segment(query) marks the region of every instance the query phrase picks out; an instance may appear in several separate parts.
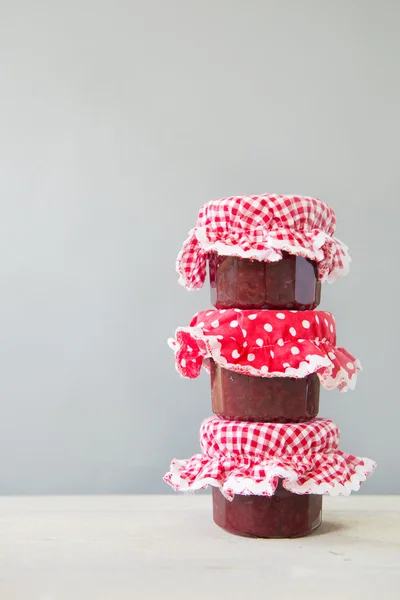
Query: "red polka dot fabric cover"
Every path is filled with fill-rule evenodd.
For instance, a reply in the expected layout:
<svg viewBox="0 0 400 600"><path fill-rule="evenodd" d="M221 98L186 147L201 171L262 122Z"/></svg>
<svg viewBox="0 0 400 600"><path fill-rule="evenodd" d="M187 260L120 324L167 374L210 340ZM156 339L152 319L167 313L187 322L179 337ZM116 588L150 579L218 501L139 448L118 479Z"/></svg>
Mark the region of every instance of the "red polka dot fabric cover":
<svg viewBox="0 0 400 600"><path fill-rule="evenodd" d="M217 417L210 417L203 422L200 433L201 453L187 460L172 460L170 470L163 479L177 491L196 491L211 485L219 488L227 500L232 500L235 494L273 496L280 477L286 490L298 494L309 494L347 495L360 488L360 484L370 475L376 466L375 462L367 458L359 458L338 450L339 430L331 420L317 418L307 423L295 424L252 423L224 420Z"/></svg>
<svg viewBox="0 0 400 600"><path fill-rule="evenodd" d="M225 198L207 203L200 209L195 227L189 233L189 237L184 243L177 260L177 270L180 276L179 282L188 289L202 288L205 280L207 255L212 250L221 255L236 256L270 262L275 262L281 260L283 251L307 258L317 263L319 280L331 282L348 273L350 260L347 247L339 240L334 237L336 218L332 208L318 199L307 197L263 194L258 196L240 196Z"/></svg>
<svg viewBox="0 0 400 600"><path fill-rule="evenodd" d="M284 377L301 378L313 373L317 373L323 386L328 389L337 388L342 391L353 389L356 383L357 371L361 369L359 361L344 349L336 347L336 331L334 318L329 312L315 311L292 311L224 309L198 312L192 320L189 327L181 327L177 329L175 339L170 339L169 343L175 353L175 361L178 372L185 377L194 378L199 375L202 365L208 368L210 358L224 368L243 374L266 377Z"/></svg>

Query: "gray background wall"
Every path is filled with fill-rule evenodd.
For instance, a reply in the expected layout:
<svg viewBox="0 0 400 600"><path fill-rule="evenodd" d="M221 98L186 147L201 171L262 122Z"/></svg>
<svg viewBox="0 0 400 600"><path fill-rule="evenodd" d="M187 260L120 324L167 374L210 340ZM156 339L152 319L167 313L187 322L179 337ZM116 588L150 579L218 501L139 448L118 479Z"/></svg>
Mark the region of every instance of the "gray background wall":
<svg viewBox="0 0 400 600"><path fill-rule="evenodd" d="M399 216L399 2L371 1L141 0L1 1L0 36L0 407L0 493L58 493L169 492L161 478L173 456L185 458L198 450L198 425L211 411L207 376L191 381L179 379L165 339L197 311L209 305L208 290L190 294L178 285L174 267L176 255L202 203L225 195L270 192L316 195L334 206L338 220L337 235L350 246L353 262L350 275L323 290L322 308L336 313L340 343L362 359L364 370L354 393L322 392L321 413L340 424L343 450L375 458L380 466L361 493L400 493L397 452L400 409L397 375L399 352L399 318L395 311L399 297L397 236Z"/></svg>

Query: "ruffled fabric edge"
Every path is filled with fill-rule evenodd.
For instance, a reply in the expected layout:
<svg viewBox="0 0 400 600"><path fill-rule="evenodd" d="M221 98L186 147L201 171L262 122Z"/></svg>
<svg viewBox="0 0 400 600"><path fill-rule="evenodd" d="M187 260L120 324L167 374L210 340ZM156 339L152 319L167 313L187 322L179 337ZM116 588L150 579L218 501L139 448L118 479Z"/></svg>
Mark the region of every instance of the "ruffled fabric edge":
<svg viewBox="0 0 400 600"><path fill-rule="evenodd" d="M241 468L240 464L226 472L217 458L209 459L200 454L195 455L191 458L186 460L173 460L169 470L164 477L164 481L176 491L193 492L205 489L210 485L219 488L226 499L231 501L235 494L244 495L259 495L270 497L274 495L279 479L283 479L282 484L290 492L301 495L306 494L312 494L336 496L349 496L352 491L358 491L361 485L372 473L376 467L376 462L368 458L360 458L338 451L326 454L325 465L323 460L319 462L318 466L304 473L304 469L296 470L294 465L290 466L291 460L280 457L260 462L256 467L265 471L263 479L248 475L248 459ZM319 480L325 469L332 483ZM345 473L340 472L344 462L346 466ZM338 461L336 468L331 464L334 460Z"/></svg>
<svg viewBox="0 0 400 600"><path fill-rule="evenodd" d="M319 280L323 282L333 283L339 278L348 274L350 267L351 259L348 248L343 242L318 229L303 232L291 231L292 235L296 238L296 242L283 239L278 239L279 229L270 231L263 242L264 249L248 248L252 243L248 236L241 231L241 241L226 243L222 241L210 241L208 236L206 227L196 227L189 232L189 236L185 241L176 261L176 270L179 275L179 284L190 290L199 289L203 286L206 276L206 266L207 256L212 250L223 256L234 256L268 262L276 262L282 259L282 252L304 257L316 262L318 266Z"/></svg>
<svg viewBox="0 0 400 600"><path fill-rule="evenodd" d="M188 238L184 242L182 247L176 259L175 268L179 276L178 283L190 291L194 291L203 287L206 278L207 270L207 253L202 248L195 235L195 229L190 229Z"/></svg>
<svg viewBox="0 0 400 600"><path fill-rule="evenodd" d="M199 327L183 327L176 330L176 339L168 338L168 344L175 353L175 364L178 372L182 377L195 378L199 375L202 365L209 371L209 359L211 358L222 367L241 374L271 378L279 377L303 378L317 372L322 385L328 390L336 388L343 392L354 389L357 381L357 371L363 370L360 361L354 357L343 348L339 348L328 342L305 340L301 343L301 354L306 357L296 368L289 366L284 371L278 370L273 366L283 361L284 345L275 344L268 349L273 349L274 357L268 352L265 356L264 365L261 369L257 369L248 364L244 365L239 363L230 362L221 355L221 345L217 336L205 336ZM352 365L352 376L342 365ZM259 352L261 348L253 348L252 352ZM337 369L336 375L332 373Z"/></svg>

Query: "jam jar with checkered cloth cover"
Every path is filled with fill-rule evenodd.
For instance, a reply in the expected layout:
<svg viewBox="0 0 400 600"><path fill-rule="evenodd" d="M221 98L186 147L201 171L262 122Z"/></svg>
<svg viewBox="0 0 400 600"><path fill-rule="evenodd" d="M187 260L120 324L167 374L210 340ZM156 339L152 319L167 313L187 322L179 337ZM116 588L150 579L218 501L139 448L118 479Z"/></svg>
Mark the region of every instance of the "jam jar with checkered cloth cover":
<svg viewBox="0 0 400 600"><path fill-rule="evenodd" d="M242 196L225 198L207 203L200 210L195 228L191 230L178 257L177 268L181 283L190 290L203 286L206 273L206 264L208 259L212 303L216 308L271 309L290 309L307 310L316 308L320 302L322 281L333 281L348 271L350 259L346 246L334 237L336 218L333 210L326 204L315 198L264 194L259 196Z"/></svg>
<svg viewBox="0 0 400 600"><path fill-rule="evenodd" d="M358 490L360 485L373 470L376 464L368 458L361 458L347 454L339 450L339 431L335 424L327 419L314 419L306 423L249 423L210 417L203 422L200 432L201 453L186 460L173 460L169 471L163 479L176 490L193 491L213 486L213 504L214 520L218 525L232 533L257 537L294 537L307 535L321 523L322 495L348 495L354 490Z"/></svg>

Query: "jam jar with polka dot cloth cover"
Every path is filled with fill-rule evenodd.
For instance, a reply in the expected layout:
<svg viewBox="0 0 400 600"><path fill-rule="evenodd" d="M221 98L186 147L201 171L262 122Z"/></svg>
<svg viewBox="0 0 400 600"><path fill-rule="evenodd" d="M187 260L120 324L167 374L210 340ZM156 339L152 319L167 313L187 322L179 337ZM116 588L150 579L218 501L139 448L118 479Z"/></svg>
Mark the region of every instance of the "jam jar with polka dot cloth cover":
<svg viewBox="0 0 400 600"><path fill-rule="evenodd" d="M175 363L178 371L183 377L194 378L198 376L203 365L210 372L212 404L214 413L226 419L279 422L298 422L310 420L318 415L320 384L327 389L338 388L341 392L355 387L360 362L346 350L336 345L336 322L330 313L321 311L276 311L268 310L252 311L237 309L203 311L197 313L191 321L189 327L179 328L170 344L175 351Z"/></svg>

